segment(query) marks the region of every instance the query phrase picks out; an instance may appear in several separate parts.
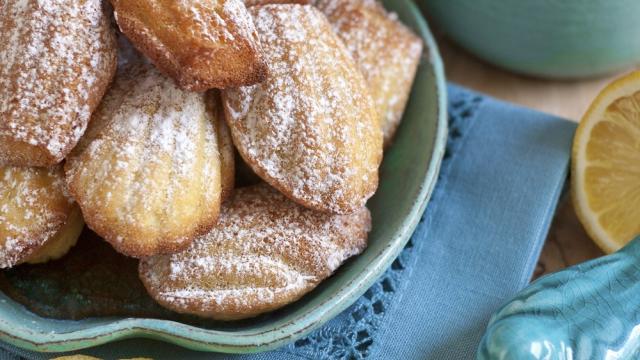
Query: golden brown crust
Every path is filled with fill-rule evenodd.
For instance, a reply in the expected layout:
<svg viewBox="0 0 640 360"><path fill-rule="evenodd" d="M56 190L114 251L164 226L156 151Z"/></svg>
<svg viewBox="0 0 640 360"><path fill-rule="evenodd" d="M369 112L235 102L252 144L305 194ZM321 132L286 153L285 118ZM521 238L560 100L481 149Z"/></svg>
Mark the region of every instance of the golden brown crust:
<svg viewBox="0 0 640 360"><path fill-rule="evenodd" d="M244 0L244 4L248 7L265 5L274 4L296 4L305 5L312 4L313 0Z"/></svg>
<svg viewBox="0 0 640 360"><path fill-rule="evenodd" d="M6 166L0 168L0 268L8 268L26 261L32 254L52 240L64 227L76 206L71 198L64 192L64 177L61 165L50 168L33 168Z"/></svg>
<svg viewBox="0 0 640 360"><path fill-rule="evenodd" d="M48 166L59 163L69 153L85 130L91 114L98 105L112 79L116 69L116 49L114 31L103 11L101 0L73 1L5 1L0 7L0 63L0 143L0 164L9 164L21 166Z"/></svg>
<svg viewBox="0 0 640 360"><path fill-rule="evenodd" d="M353 57L358 63L371 91L384 135L385 145L389 145L402 118L421 57L423 46L422 40L394 16L388 13L377 0L314 0L315 4L327 17Z"/></svg>
<svg viewBox="0 0 640 360"><path fill-rule="evenodd" d="M117 22L121 30L141 52L147 55L156 66L174 79L181 88L193 91L202 91L213 88L225 88L257 83L264 79L266 69L260 55L260 47L255 34L255 29L247 10L241 0L197 0L186 2L170 0L111 0Z"/></svg>
<svg viewBox="0 0 640 360"><path fill-rule="evenodd" d="M30 264L40 264L59 259L66 255L69 251L77 242L84 227L84 221L79 207L75 203L65 222L54 236L30 255L24 262Z"/></svg>
<svg viewBox="0 0 640 360"><path fill-rule="evenodd" d="M183 252L171 255L153 257L141 260L139 268L140 277L151 296L163 306L173 311L221 320L232 320L252 317L278 308L297 300L334 272L345 259L360 253L366 246L367 238L371 225L369 210L363 208L350 215L336 215L318 212L297 205L269 186L263 184L239 189L231 201L224 205L218 225L207 234L197 239Z"/></svg>
<svg viewBox="0 0 640 360"><path fill-rule="evenodd" d="M138 65L121 72L93 118L85 135L67 160L65 168L69 191L79 203L88 226L125 255L141 257L178 251L186 246L197 236L206 232L215 225L220 206L221 186L220 156L215 122L219 121L206 105L206 94L182 91L150 65Z"/></svg>
<svg viewBox="0 0 640 360"><path fill-rule="evenodd" d="M221 175L221 198L223 202L232 196L235 185L236 162L235 157L235 149L232 142L231 135L224 119L224 111L220 97L219 91L215 90L210 92L209 97L209 103L212 107L212 112L216 114L216 121L218 140L218 144L220 151Z"/></svg>
<svg viewBox="0 0 640 360"><path fill-rule="evenodd" d="M265 5L251 8L269 69L269 77L261 84L222 91L226 117L235 144L244 160L260 177L298 203L316 210L337 213L349 213L362 208L378 187L378 168L382 158L382 133L378 125L372 100L362 75L323 15L312 6L290 5Z"/></svg>

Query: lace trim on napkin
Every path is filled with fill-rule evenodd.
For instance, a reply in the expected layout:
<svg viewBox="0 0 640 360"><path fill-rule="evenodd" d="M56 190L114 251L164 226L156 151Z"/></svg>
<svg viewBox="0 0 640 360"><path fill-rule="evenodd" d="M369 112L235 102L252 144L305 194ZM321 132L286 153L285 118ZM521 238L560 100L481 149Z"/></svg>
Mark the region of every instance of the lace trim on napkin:
<svg viewBox="0 0 640 360"><path fill-rule="evenodd" d="M380 279L353 305L340 316L341 321L332 321L320 329L286 347L282 351L311 359L366 359L375 340L375 335L384 321L386 312L390 307L399 302L408 277L416 260L414 248L416 239L412 237L398 257ZM465 134L474 118L483 98L472 93L456 92L450 94L451 98L448 105L449 121L449 135L438 181L431 199L430 209L437 203L441 196L442 183L446 178L450 164L461 144ZM423 215L419 223L429 222L431 210L427 210Z"/></svg>

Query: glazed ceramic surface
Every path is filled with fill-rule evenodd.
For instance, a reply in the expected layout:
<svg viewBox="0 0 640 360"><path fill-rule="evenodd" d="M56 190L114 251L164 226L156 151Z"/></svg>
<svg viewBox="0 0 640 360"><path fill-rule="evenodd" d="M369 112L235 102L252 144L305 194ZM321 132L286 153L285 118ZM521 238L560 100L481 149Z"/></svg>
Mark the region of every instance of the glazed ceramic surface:
<svg viewBox="0 0 640 360"><path fill-rule="evenodd" d="M442 30L463 47L485 60L502 67L522 73L538 76L560 78L571 78L593 76L622 70L640 62L640 1L634 0L445 0L418 0L428 17Z"/></svg>
<svg viewBox="0 0 640 360"><path fill-rule="evenodd" d="M493 316L478 351L478 360L532 359L559 360L587 359L594 360L640 359L640 241L639 237L617 253L578 265L544 277L533 283L519 294Z"/></svg>
<svg viewBox="0 0 640 360"><path fill-rule="evenodd" d="M229 323L212 322L200 327L164 320L136 318L97 318L78 321L63 321L40 318L0 293L0 339L25 349L56 352L80 349L127 338L143 337L161 340L197 350L241 353L262 351L272 349L305 335L340 313L361 296L392 262L409 239L428 201L437 178L446 140L446 89L442 66L436 45L424 21L414 3L409 0L389 0L384 2L388 9L397 12L401 20L424 38L427 49L419 70L405 116L394 143L386 154L381 170L380 188L369 204L373 217L374 226L370 236L370 245L364 253L345 264L336 274L298 302L272 314L249 322Z"/></svg>

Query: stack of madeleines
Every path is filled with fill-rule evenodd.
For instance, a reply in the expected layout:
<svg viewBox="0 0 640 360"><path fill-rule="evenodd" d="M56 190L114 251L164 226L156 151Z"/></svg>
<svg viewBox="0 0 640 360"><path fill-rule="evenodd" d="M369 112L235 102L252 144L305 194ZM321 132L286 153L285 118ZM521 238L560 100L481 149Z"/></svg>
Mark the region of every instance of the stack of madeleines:
<svg viewBox="0 0 640 360"><path fill-rule="evenodd" d="M152 297L170 310L220 320L250 318L294 302L330 275L348 258L364 250L372 219L364 204L376 192L384 147L390 143L404 111L423 48L423 42L375 0L188 0L112 0L108 3L97 0L0 0L0 179L0 269L27 263L39 263L62 257L76 242L85 224L122 254L140 259L139 276ZM236 148L244 162L263 182L235 190Z"/></svg>

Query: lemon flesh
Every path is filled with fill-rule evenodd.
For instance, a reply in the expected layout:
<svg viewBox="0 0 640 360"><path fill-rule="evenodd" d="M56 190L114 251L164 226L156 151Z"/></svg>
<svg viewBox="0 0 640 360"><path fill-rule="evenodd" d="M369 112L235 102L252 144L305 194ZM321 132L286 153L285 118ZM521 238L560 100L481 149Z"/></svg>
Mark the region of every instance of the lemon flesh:
<svg viewBox="0 0 640 360"><path fill-rule="evenodd" d="M579 218L594 241L606 252L614 252L640 234L640 72L636 72L616 81L603 90L582 120L575 137L572 168L573 172L572 190L575 207Z"/></svg>

